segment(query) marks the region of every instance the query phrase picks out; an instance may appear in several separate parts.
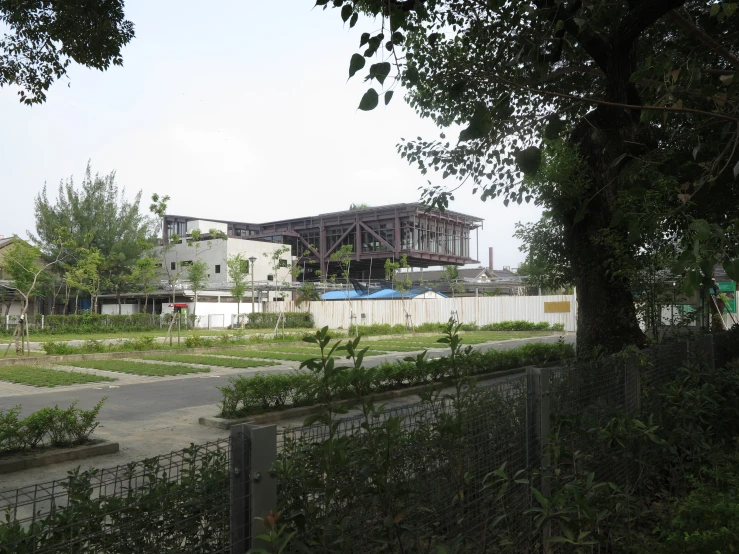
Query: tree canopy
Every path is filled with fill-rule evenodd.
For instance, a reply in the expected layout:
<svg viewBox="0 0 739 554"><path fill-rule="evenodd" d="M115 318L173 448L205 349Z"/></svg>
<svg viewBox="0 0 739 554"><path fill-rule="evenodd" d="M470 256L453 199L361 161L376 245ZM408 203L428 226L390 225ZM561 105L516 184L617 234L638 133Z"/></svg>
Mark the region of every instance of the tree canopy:
<svg viewBox="0 0 739 554"><path fill-rule="evenodd" d="M365 112L390 101L400 85L407 91L406 100L422 118L430 118L440 129L439 138L401 141L399 153L432 179L422 197L429 205L445 208L463 182L484 199L499 198L505 203L535 202L548 213L543 229L554 233L539 244L558 243L556 261L561 273L569 272L578 291L578 351L587 352L599 345L607 353L646 340L638 327L630 280L639 269L637 252L654 243L680 245L675 271L685 273L687 286L704 289L716 263L722 262L729 273L738 278L735 210L739 203L739 81L733 77L738 68L739 20L736 3L680 0L534 0L515 2L500 0L318 0L317 5L338 7L343 21L354 27L362 15L376 17L375 31L361 34L358 51L349 59L349 76L362 72L371 86L358 103ZM457 181L445 187L441 179Z"/></svg>
<svg viewBox="0 0 739 554"><path fill-rule="evenodd" d="M124 18L124 0L0 0L0 20L4 33L0 38L0 88L11 85L17 86L21 102L28 104L43 103L46 99L46 93L53 82L66 76L68 68L72 62L94 69L106 70L112 65L122 65L121 49L134 38L134 24Z"/></svg>
<svg viewBox="0 0 739 554"><path fill-rule="evenodd" d="M80 254L77 259L88 259L88 252L96 252L97 266L102 288L108 288L119 293L131 284L130 276L136 262L145 251L150 248L154 240L154 228L151 220L140 212L140 191L132 201L127 198L126 189L120 189L115 181L115 171L107 175L92 174L89 162L84 177L78 188L72 177L60 183L55 201L49 200L46 185L35 200L36 234L28 232L33 241L49 256L54 256L60 233L67 237L67 242L77 248ZM69 259L66 264L72 264L74 259Z"/></svg>

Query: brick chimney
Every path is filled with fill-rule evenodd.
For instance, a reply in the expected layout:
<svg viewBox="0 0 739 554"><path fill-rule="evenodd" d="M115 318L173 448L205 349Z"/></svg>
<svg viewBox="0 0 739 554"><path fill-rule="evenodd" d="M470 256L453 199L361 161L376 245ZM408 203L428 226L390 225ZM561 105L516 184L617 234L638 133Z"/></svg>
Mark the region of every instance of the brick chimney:
<svg viewBox="0 0 739 554"><path fill-rule="evenodd" d="M488 269L492 271L493 269L493 247L489 247L489 264Z"/></svg>

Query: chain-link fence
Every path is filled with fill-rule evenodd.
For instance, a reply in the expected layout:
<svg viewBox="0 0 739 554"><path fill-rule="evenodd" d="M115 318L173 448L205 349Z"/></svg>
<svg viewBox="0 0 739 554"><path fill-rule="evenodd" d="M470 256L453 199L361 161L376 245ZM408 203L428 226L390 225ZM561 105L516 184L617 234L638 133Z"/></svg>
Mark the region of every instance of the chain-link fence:
<svg viewBox="0 0 739 554"><path fill-rule="evenodd" d="M0 553L106 553L180 552L185 553L230 552L230 523L229 471L230 439L197 445L165 455L108 469L71 472L67 478L0 493Z"/></svg>
<svg viewBox="0 0 739 554"><path fill-rule="evenodd" d="M550 493L555 465L565 463L577 471L583 465L599 479L628 488L638 470L634 462L607 450L591 433L618 416L649 413L651 392L671 381L684 364L713 364L720 368L739 354L736 334L726 333L564 367L527 368L525 374L470 387L468 383L431 394L421 402L385 409L367 402L357 416L341 418L340 414L328 422L277 431L276 426L233 425L230 438L110 469L71 473L67 479L0 493L0 513L5 512L7 520L0 523L0 553L33 552L43 553L224 552L244 554L268 528L269 511L281 512L280 521L296 531L295 538L317 551L339 553L430 551L443 545L453 552L461 539L466 552L542 552L549 528L537 527L535 490L545 496ZM555 455L552 440L558 441Z"/></svg>

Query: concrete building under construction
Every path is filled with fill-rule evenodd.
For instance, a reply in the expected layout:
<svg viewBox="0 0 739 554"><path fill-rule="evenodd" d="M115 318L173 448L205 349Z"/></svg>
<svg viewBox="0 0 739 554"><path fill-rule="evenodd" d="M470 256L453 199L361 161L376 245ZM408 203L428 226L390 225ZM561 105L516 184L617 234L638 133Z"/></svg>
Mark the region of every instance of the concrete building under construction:
<svg viewBox="0 0 739 554"><path fill-rule="evenodd" d="M309 280L340 273L339 264L330 258L343 245L351 245L352 255L350 277L357 279L376 279L384 277L384 264L387 259L398 260L405 254L411 267L418 268L445 265L460 265L478 263L470 247L470 234L481 226L484 219L452 211L439 211L417 203L397 204L336 212L263 223L250 223L219 220L190 216L166 215L163 226L163 239L165 244L173 234L184 236L194 228L204 230L215 228L227 234L228 238L273 242L291 246L292 256L304 272L304 279Z"/></svg>

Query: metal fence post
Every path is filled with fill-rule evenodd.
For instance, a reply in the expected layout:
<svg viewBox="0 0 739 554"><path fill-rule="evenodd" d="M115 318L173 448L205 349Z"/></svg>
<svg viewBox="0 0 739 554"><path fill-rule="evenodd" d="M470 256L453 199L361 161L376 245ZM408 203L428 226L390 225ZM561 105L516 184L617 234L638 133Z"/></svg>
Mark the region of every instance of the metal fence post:
<svg viewBox="0 0 739 554"><path fill-rule="evenodd" d="M258 425L246 423L246 427L251 443L251 484L250 507L251 519L250 523L251 535L251 547L268 547L254 538L268 531L263 521L271 511L277 512L277 481L270 475L277 458L277 430L276 425Z"/></svg>
<svg viewBox="0 0 739 554"><path fill-rule="evenodd" d="M527 368L527 412L528 416L527 435L527 445L529 466L540 470L541 477L536 485L543 496L548 498L551 494L550 468L551 462L549 452L549 438L551 430L551 399L549 394L551 374L551 368ZM544 552L549 552L551 547L546 541L550 534L550 529L547 524L542 530L542 539L544 543Z"/></svg>
<svg viewBox="0 0 739 554"><path fill-rule="evenodd" d="M709 334L704 337L705 348L707 357L707 362L710 369L713 370L715 369L715 359L714 340L713 334Z"/></svg>
<svg viewBox="0 0 739 554"><path fill-rule="evenodd" d="M231 554L244 554L251 548L268 546L255 541L255 537L268 531L262 520L277 508L277 483L270 473L277 458L277 434L275 425L262 426L248 423L232 426L230 431L232 442L231 471Z"/></svg>
<svg viewBox="0 0 739 554"><path fill-rule="evenodd" d="M231 554L244 554L248 551L250 534L249 529L249 500L250 484L249 467L251 454L250 443L245 424L231 426L230 430L231 446L230 468L229 472L230 480L230 518Z"/></svg>
<svg viewBox="0 0 739 554"><path fill-rule="evenodd" d="M641 377L639 357L636 353L627 358L625 365L625 392L625 401L627 411L631 413L639 413L641 410ZM631 400L633 394L634 401L632 403Z"/></svg>

